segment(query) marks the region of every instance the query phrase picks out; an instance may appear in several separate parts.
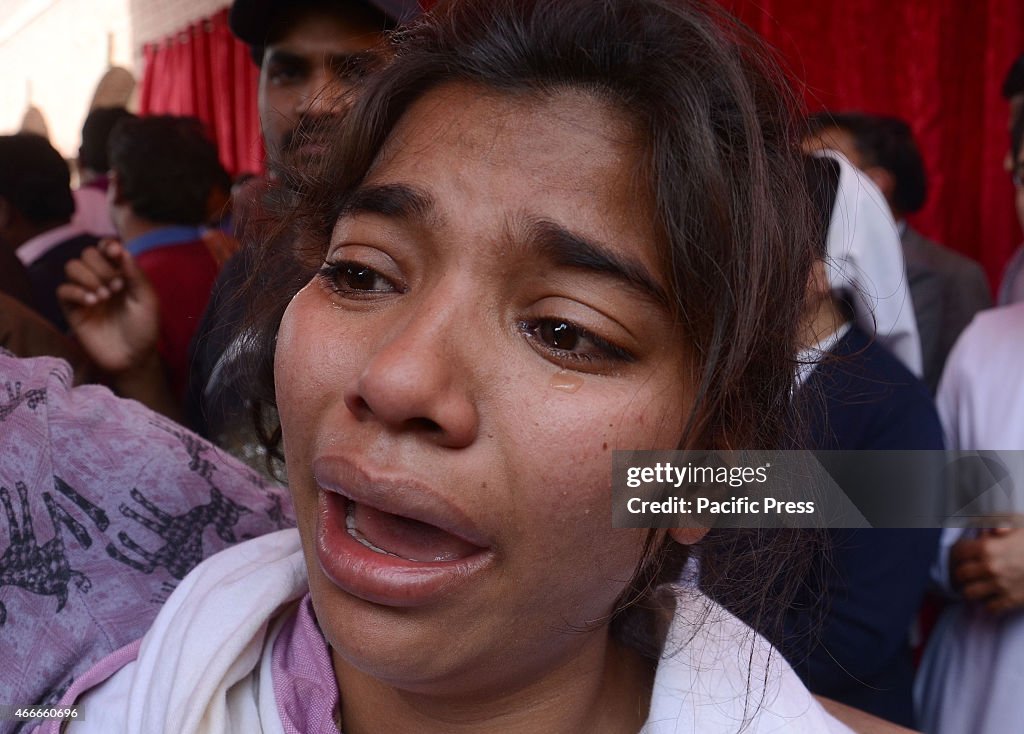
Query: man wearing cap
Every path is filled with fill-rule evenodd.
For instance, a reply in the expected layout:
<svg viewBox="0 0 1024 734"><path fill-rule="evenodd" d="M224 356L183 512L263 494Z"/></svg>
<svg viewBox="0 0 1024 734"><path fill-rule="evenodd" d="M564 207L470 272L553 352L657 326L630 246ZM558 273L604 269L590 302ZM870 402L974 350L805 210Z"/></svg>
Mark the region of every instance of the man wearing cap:
<svg viewBox="0 0 1024 734"><path fill-rule="evenodd" d="M229 24L236 36L249 44L254 61L260 65L259 94L259 114L270 170L281 165L301 165L318 150L315 138L316 122L339 111L338 96L351 89L371 55L367 53L380 39L380 34L417 12L416 3L406 0L236 0L231 8Z"/></svg>
<svg viewBox="0 0 1024 734"><path fill-rule="evenodd" d="M261 240L263 233L249 223L256 221L269 185L286 170L300 170L321 153L324 123L347 108L346 95L352 91L367 65L375 60L373 49L384 32L420 12L416 0L235 0L228 19L232 32L250 46L252 58L260 67L258 94L259 115L267 157L268 177L253 180L234 198L235 234L242 243ZM236 386L241 370L237 368L244 341L236 338L248 305L235 296L255 269L251 250L243 246L237 255L227 262L216 284L191 346L190 373L184 413L189 424L198 432L262 468L263 460L252 452L256 444L243 392ZM166 386L160 376L152 373L148 379L132 378L138 390L129 395L154 408L166 403ZM137 354L133 364L149 364L149 354ZM129 289L148 287L144 281L127 283ZM107 317L128 319L127 311ZM147 343L136 336L134 344ZM97 327L95 318L86 323Z"/></svg>
<svg viewBox="0 0 1024 734"><path fill-rule="evenodd" d="M69 371L53 362L16 362L17 389L9 407L25 406L6 418L5 431L21 420L26 431L73 431L68 441L80 443L80 435L91 435L90 450L59 467L49 455L29 455L32 472L22 471L19 452L0 452L3 503L7 505L13 563L0 592L0 624L23 664L0 671L0 686L14 703L41 704L55 703L80 672L143 634L177 581L198 562L234 541L294 524L287 493L223 457L170 421L163 421L129 401L114 401L107 392L95 393L90 401L68 400ZM355 63L387 27L401 19L396 10L354 0L270 1L238 0L232 9L231 28L253 46L253 56L261 65L259 105L271 177L284 165L300 166L315 150L315 121L337 111L322 101L352 86ZM119 304L130 300L136 308L105 308L88 322L114 321L126 343L133 343L125 330L152 331L153 318L141 317L139 293L153 288L135 267L123 268L109 247L103 253L112 268L120 268ZM232 342L237 315L207 311L201 352L217 355L216 346ZM226 300L246 270L245 248L234 260L235 279L220 279L215 297ZM218 507L218 530L188 519ZM14 730L17 722L0 720L0 734ZM33 650L44 637L49 641L46 655ZM154 353L155 337L147 353L135 356L142 363ZM35 477L41 484L25 487L21 477ZM118 350L112 336L102 348ZM161 492L136 490L139 486L160 487ZM37 517L35 526L15 519ZM39 544L31 527L39 528Z"/></svg>
<svg viewBox="0 0 1024 734"><path fill-rule="evenodd" d="M375 59L372 49L385 33L420 10L415 0L235 0L228 19L233 33L250 46L252 57L260 67L258 106L270 177L275 177L288 168L300 170L321 152L323 123L347 108L347 98L368 64ZM256 458L251 452L256 444L245 399L233 383L240 371L229 366L241 355L235 332L244 319L246 304L234 297L254 269L250 254L245 248L224 268L193 344L192 374L186 405L186 417L196 430L236 454ZM256 180L235 201L241 224L255 219L246 213L258 208L267 182ZM260 239L259 231L237 232L243 242Z"/></svg>

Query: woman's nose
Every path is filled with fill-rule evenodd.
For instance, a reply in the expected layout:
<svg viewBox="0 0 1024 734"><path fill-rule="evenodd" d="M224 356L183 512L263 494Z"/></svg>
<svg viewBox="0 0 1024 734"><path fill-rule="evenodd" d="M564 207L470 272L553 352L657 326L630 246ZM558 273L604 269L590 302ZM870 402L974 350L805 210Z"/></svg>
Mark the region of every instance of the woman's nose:
<svg viewBox="0 0 1024 734"><path fill-rule="evenodd" d="M346 393L345 400L350 411L361 421L376 421L392 432L414 432L441 446L459 448L469 445L476 437L479 425L479 415L472 391L472 380L463 366L477 362L464 353L472 347L467 340L458 338L458 315L455 309L441 306L437 308L420 308L380 342L376 352L372 354L355 383Z"/></svg>

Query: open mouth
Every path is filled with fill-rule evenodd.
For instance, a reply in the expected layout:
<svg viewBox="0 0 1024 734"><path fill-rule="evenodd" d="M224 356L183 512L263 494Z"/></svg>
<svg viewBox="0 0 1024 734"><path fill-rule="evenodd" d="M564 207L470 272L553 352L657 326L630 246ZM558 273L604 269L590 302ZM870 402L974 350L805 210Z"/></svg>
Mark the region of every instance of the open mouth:
<svg viewBox="0 0 1024 734"><path fill-rule="evenodd" d="M363 546L377 553L416 563L432 563L453 562L466 558L483 549L438 527L406 517L381 511L349 500L346 507L345 524L348 534Z"/></svg>
<svg viewBox="0 0 1024 734"><path fill-rule="evenodd" d="M494 562L495 554L492 548L477 544L452 532L458 525L445 529L425 520L430 518L446 524L453 521L442 511L410 509L424 518L418 519L385 511L336 492L323 490L319 493L316 535L316 552L321 570L333 584L349 594L369 602L396 607L420 606L437 602L474 579Z"/></svg>

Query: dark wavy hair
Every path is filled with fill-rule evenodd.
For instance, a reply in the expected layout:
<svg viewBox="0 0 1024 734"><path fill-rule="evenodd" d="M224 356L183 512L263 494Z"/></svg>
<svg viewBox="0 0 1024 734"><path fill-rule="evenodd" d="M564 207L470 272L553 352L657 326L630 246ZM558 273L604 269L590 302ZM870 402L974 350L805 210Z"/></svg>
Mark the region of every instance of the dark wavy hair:
<svg viewBox="0 0 1024 734"><path fill-rule="evenodd" d="M679 446L706 449L767 449L781 446L797 421L791 399L798 334L815 237L797 145L805 130L783 77L753 35L713 4L667 0L451 0L389 38L391 61L365 78L349 111L332 132L333 148L317 169L288 175L280 189L287 233L294 246L269 245L261 250L250 288L259 303L248 328L254 350L259 407L274 406L272 361L275 335L286 304L322 263L336 218L372 168L389 135L413 102L446 83L463 83L508 96L555 95L566 89L580 90L623 112L640 134L638 181L645 182L655 204L663 265L681 332L693 357L688 373L679 375L680 385L693 384L694 399ZM781 577L798 574L804 536L797 532L712 531L701 544L701 584L748 619L765 620L784 611L776 592ZM653 531L647 539L645 560L612 621L614 631L643 649L657 605L653 589L678 578L688 551ZM280 428L260 412L268 450L280 456Z"/></svg>

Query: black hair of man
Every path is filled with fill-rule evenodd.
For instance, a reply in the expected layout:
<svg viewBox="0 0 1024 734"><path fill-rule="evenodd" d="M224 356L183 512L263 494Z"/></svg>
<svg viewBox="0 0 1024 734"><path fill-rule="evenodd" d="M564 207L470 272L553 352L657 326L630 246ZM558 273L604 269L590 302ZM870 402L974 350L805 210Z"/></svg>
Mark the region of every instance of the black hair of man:
<svg viewBox="0 0 1024 734"><path fill-rule="evenodd" d="M257 65L261 65L266 46L277 41L288 32L297 19L310 12L324 13L358 21L382 31L394 29L398 23L412 16L417 8L417 4L408 0L235 0L230 10L229 25L234 35L249 45L252 58Z"/></svg>
<svg viewBox="0 0 1024 734"><path fill-rule="evenodd" d="M81 167L99 173L105 173L109 170L108 152L108 143L111 132L116 124L123 119L136 117L123 107L99 107L90 111L85 119L82 130L82 140L79 152L79 163Z"/></svg>
<svg viewBox="0 0 1024 734"><path fill-rule="evenodd" d="M891 205L899 214L910 214L920 210L924 206L927 196L927 180L924 163L910 127L905 120L892 116L872 115L853 112L819 112L808 117L808 125L813 134L829 128L836 128L849 134L866 167L877 166L889 172L894 180Z"/></svg>
<svg viewBox="0 0 1024 734"><path fill-rule="evenodd" d="M216 147L209 139L201 122L193 117L155 116L121 120L114 128L110 136L109 153L110 168L116 176L119 195L131 206L135 214L156 223L198 225L206 220L208 199L212 187L222 174Z"/></svg>
<svg viewBox="0 0 1024 734"><path fill-rule="evenodd" d="M812 215L818 231L814 240L816 254L823 259L827 253L827 235L837 195L841 172L839 163L831 157L804 155L805 178L812 207Z"/></svg>
<svg viewBox="0 0 1024 734"><path fill-rule="evenodd" d="M1002 86L1001 93L1004 98L1008 100L1018 95L1024 94L1024 54L1020 54L1015 60L1010 67L1007 73Z"/></svg>
<svg viewBox="0 0 1024 734"><path fill-rule="evenodd" d="M32 133L19 133L14 135L0 136L0 195L26 220L35 226L67 224L74 212L75 206L70 187L70 170L65 160L46 138Z"/></svg>

